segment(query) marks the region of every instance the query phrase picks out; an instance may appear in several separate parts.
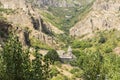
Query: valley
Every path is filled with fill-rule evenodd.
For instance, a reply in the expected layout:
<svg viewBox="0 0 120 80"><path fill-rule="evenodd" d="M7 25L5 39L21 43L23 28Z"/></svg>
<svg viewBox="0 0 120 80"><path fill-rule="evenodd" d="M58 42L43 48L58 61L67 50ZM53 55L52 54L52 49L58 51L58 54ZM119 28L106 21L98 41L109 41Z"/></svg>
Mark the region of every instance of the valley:
<svg viewBox="0 0 120 80"><path fill-rule="evenodd" d="M0 80L119 80L120 78L120 0L16 0L0 0Z"/></svg>

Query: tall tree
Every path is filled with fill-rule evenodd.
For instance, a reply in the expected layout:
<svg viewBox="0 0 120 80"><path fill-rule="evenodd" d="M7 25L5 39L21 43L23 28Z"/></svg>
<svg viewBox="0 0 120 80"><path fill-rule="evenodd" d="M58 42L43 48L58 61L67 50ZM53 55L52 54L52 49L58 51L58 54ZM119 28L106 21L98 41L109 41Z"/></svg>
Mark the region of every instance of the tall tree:
<svg viewBox="0 0 120 80"><path fill-rule="evenodd" d="M48 72L49 68L48 70L49 66L49 62L44 60L41 54L39 52L38 54L38 49L36 49L35 52L35 56L36 58L32 61L32 65L33 69L32 67L33 79L36 80L48 80L49 76L49 72L48 74L49 70Z"/></svg>
<svg viewBox="0 0 120 80"><path fill-rule="evenodd" d="M42 70L42 56L38 53L37 49L35 52L35 56L36 58L32 61L32 65L33 69L32 67L33 71L32 69L33 76L33 79L36 80L43 80L43 79L42 75L43 77Z"/></svg>
<svg viewBox="0 0 120 80"><path fill-rule="evenodd" d="M23 80L23 75L22 62L23 62L22 57L23 49L22 51L22 46L19 41L16 35L15 37L13 34L11 34L5 44L3 48L3 57L6 68L5 67L6 76L6 80Z"/></svg>
<svg viewBox="0 0 120 80"><path fill-rule="evenodd" d="M25 51L24 49L24 52L22 56L23 58L23 65L22 63L23 70L23 74L24 80L30 80L32 72L31 74L31 65L29 53L30 53L29 50L30 49L26 49Z"/></svg>
<svg viewBox="0 0 120 80"><path fill-rule="evenodd" d="M55 61L60 61L59 55L58 54L56 50L53 49L49 50L49 51L45 56L45 60L50 60L50 61L53 65Z"/></svg>

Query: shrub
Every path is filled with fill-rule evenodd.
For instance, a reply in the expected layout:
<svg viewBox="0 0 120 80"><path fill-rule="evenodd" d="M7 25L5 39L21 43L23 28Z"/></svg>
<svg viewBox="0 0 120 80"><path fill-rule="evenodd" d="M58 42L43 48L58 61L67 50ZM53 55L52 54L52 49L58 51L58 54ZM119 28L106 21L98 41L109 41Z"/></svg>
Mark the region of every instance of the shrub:
<svg viewBox="0 0 120 80"><path fill-rule="evenodd" d="M58 74L60 75L58 75L55 77L50 80L67 80L69 79L65 76Z"/></svg>
<svg viewBox="0 0 120 80"><path fill-rule="evenodd" d="M61 68L59 67L62 67L62 63L59 61L55 61L54 63L57 67Z"/></svg>
<svg viewBox="0 0 120 80"><path fill-rule="evenodd" d="M57 54L56 50L52 49L45 55L45 59L48 60L49 59L50 60L52 64L56 61L60 61L60 59L58 53Z"/></svg>
<svg viewBox="0 0 120 80"><path fill-rule="evenodd" d="M52 67L50 71L50 75L51 79L53 76L57 76L58 73L59 75L59 72L56 67Z"/></svg>
<svg viewBox="0 0 120 80"><path fill-rule="evenodd" d="M79 69L77 68L73 68L70 72L73 74L79 71Z"/></svg>
<svg viewBox="0 0 120 80"><path fill-rule="evenodd" d="M83 74L83 71L81 69L77 68L73 68L70 72L76 77L81 78Z"/></svg>
<svg viewBox="0 0 120 80"><path fill-rule="evenodd" d="M74 61L70 61L70 65L75 66L77 66L78 65L76 60L72 60Z"/></svg>
<svg viewBox="0 0 120 80"><path fill-rule="evenodd" d="M106 42L106 38L102 36L102 38L101 36L98 42L101 43L105 43Z"/></svg>
<svg viewBox="0 0 120 80"><path fill-rule="evenodd" d="M109 53L112 52L112 48L109 48L109 47L105 49L105 53Z"/></svg>
<svg viewBox="0 0 120 80"><path fill-rule="evenodd" d="M82 48L83 49L87 48L92 47L92 44L90 42L86 41L81 41L75 40L72 45L74 49L75 48Z"/></svg>

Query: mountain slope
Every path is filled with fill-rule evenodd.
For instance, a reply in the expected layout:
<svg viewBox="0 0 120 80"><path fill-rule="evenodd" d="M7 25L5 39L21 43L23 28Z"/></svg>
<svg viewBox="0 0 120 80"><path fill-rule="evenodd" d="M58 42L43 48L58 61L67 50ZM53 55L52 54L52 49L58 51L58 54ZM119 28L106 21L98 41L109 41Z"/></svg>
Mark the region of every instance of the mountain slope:
<svg viewBox="0 0 120 80"><path fill-rule="evenodd" d="M27 33L27 37L29 37L27 41L30 41L30 45L35 46L39 46L39 44L41 48L43 44L51 46L53 46L51 47L60 46L58 45L62 43L58 43L56 38L52 35L55 34L62 34L63 32L52 25L53 24L48 23L41 18L41 16L38 11L35 7L30 4L32 3L30 3L25 0L0 0L1 4L2 4L0 8L1 12L0 11L1 16L5 18L7 22L8 22L12 25L15 30L17 29L17 33L20 38L21 42L25 45L27 44L25 40L26 39L25 34L26 33ZM54 43L54 46L53 45Z"/></svg>
<svg viewBox="0 0 120 80"><path fill-rule="evenodd" d="M90 11L90 7L91 7L93 2L95 1L93 0L88 0L90 1L86 0L82 1L84 0L74 0L74 1L72 0L47 0L48 1L48 2L47 2L43 0L36 0L40 2L33 2L35 6L36 4L37 6L40 10L40 15L41 13L44 18L44 20L45 20L51 23L55 26L59 28L59 29L64 31L64 32L68 33L70 28L76 24L76 22L78 22L81 18L81 16L89 12ZM71 4L75 6L64 6L64 3L60 3L62 2L66 2L65 5L69 4L69 5ZM47 4L42 4L44 6L42 7L37 4L41 4L43 1ZM55 6L56 4L57 3L61 4L61 6L57 5L58 6ZM82 5L78 5L75 3L78 3ZM49 4L49 1L51 2ZM52 7L51 5L52 3Z"/></svg>
<svg viewBox="0 0 120 80"><path fill-rule="evenodd" d="M119 25L120 21L120 1L118 0L96 0L93 5L92 8L92 9L85 18L77 23L74 27L70 29L70 35L76 37L84 37L82 36L90 37L94 35L94 33L95 33L102 30L106 30L115 29L120 30L120 23Z"/></svg>
<svg viewBox="0 0 120 80"><path fill-rule="evenodd" d="M84 4L88 3L92 0L86 1L88 0L81 1L83 0L31 0L31 2L32 2L39 7L73 7L80 6Z"/></svg>

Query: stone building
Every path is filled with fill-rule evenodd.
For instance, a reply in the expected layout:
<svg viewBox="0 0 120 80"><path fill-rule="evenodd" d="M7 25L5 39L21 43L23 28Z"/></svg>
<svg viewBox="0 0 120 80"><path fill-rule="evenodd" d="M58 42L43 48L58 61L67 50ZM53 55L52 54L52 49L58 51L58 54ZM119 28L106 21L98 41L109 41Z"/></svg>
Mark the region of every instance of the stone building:
<svg viewBox="0 0 120 80"><path fill-rule="evenodd" d="M58 50L57 52L62 62L68 62L74 60L76 58L75 55L72 54L72 50L71 46L69 46L67 52L66 52L63 50Z"/></svg>

